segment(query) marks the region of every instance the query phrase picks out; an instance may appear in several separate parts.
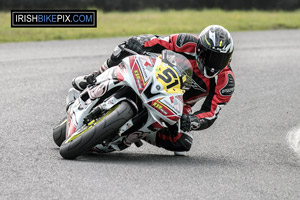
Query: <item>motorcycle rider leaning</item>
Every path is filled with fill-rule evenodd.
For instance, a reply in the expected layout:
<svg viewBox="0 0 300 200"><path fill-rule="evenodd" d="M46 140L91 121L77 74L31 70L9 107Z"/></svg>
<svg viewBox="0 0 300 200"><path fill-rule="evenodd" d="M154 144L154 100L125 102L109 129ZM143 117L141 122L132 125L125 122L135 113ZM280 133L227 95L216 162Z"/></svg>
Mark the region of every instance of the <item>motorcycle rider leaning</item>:
<svg viewBox="0 0 300 200"><path fill-rule="evenodd" d="M184 55L191 62L193 69L193 80L196 84L183 94L184 104L184 110L181 119L181 130L185 132L178 132L177 129L173 130L167 128L163 128L157 132L152 133L144 138L149 143L168 150L176 152L189 151L193 141L192 136L187 133L193 130L202 130L211 126L217 118L220 110L230 99L234 91L235 79L230 64L233 51L233 40L230 34L224 27L217 25L212 25L207 27L200 33L199 37L189 34L183 33L171 35L167 37L162 37L150 34L131 37L125 44L126 47L136 52L141 53L145 51L156 53L161 53L162 50L167 49ZM118 65L124 57L130 56L128 52L123 51L117 46L108 60L101 66L99 70L90 75L82 76L73 79L72 84L74 88L81 91L87 87L89 81L110 67ZM191 114L191 107L203 97L206 98L200 110ZM129 146L133 141L125 140L125 144Z"/></svg>

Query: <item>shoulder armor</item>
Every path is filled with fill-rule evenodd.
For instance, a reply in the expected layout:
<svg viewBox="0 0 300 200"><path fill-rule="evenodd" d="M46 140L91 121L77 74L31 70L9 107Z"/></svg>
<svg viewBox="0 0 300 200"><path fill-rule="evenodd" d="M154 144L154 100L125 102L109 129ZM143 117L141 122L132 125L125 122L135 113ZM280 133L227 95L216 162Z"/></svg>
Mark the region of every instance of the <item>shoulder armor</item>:
<svg viewBox="0 0 300 200"><path fill-rule="evenodd" d="M233 94L235 85L235 81L234 78L232 74L229 73L225 76L227 76L227 81L226 85L222 88L220 90L220 94L223 96L231 96Z"/></svg>

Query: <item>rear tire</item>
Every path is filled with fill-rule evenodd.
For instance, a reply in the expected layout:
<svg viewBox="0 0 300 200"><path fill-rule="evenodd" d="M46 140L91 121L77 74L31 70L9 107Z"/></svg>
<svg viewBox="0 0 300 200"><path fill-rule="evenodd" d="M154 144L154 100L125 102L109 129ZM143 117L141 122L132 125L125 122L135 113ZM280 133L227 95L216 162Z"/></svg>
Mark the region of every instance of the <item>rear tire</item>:
<svg viewBox="0 0 300 200"><path fill-rule="evenodd" d="M66 138L66 131L67 117L65 117L60 121L59 125L56 126L53 130L53 139L55 143L56 143L59 148L63 142Z"/></svg>
<svg viewBox="0 0 300 200"><path fill-rule="evenodd" d="M122 101L121 103L110 110L109 112L99 119L96 120L96 122L90 125L84 125L78 134L76 133L60 145L60 154L63 158L68 159L73 159L82 154L83 153L87 152L95 146L101 143L105 140L109 140L115 137L118 133L120 127L130 119L134 116L134 111L130 104L126 101Z"/></svg>

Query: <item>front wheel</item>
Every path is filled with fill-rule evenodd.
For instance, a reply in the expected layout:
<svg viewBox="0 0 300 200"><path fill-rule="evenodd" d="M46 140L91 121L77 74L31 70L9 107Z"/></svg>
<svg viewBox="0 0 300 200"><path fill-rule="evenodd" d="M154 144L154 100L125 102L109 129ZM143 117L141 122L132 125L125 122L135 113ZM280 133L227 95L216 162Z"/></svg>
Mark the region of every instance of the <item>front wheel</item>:
<svg viewBox="0 0 300 200"><path fill-rule="evenodd" d="M122 101L122 102L111 109L102 117L91 122L87 125L85 125L75 133L69 138L63 142L60 148L60 154L63 158L68 159L73 159L82 154L83 153L87 152L96 145L113 138L117 135L120 127L130 119L134 116L134 111L130 104L126 101Z"/></svg>

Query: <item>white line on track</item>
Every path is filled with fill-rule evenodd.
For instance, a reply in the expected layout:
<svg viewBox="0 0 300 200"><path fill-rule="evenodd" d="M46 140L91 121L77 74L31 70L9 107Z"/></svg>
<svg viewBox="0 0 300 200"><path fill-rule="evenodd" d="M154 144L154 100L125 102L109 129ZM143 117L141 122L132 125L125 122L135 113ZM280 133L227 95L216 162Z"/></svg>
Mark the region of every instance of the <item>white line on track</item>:
<svg viewBox="0 0 300 200"><path fill-rule="evenodd" d="M290 147L299 155L300 155L300 126L298 126L294 128L288 132L287 136L287 140Z"/></svg>

